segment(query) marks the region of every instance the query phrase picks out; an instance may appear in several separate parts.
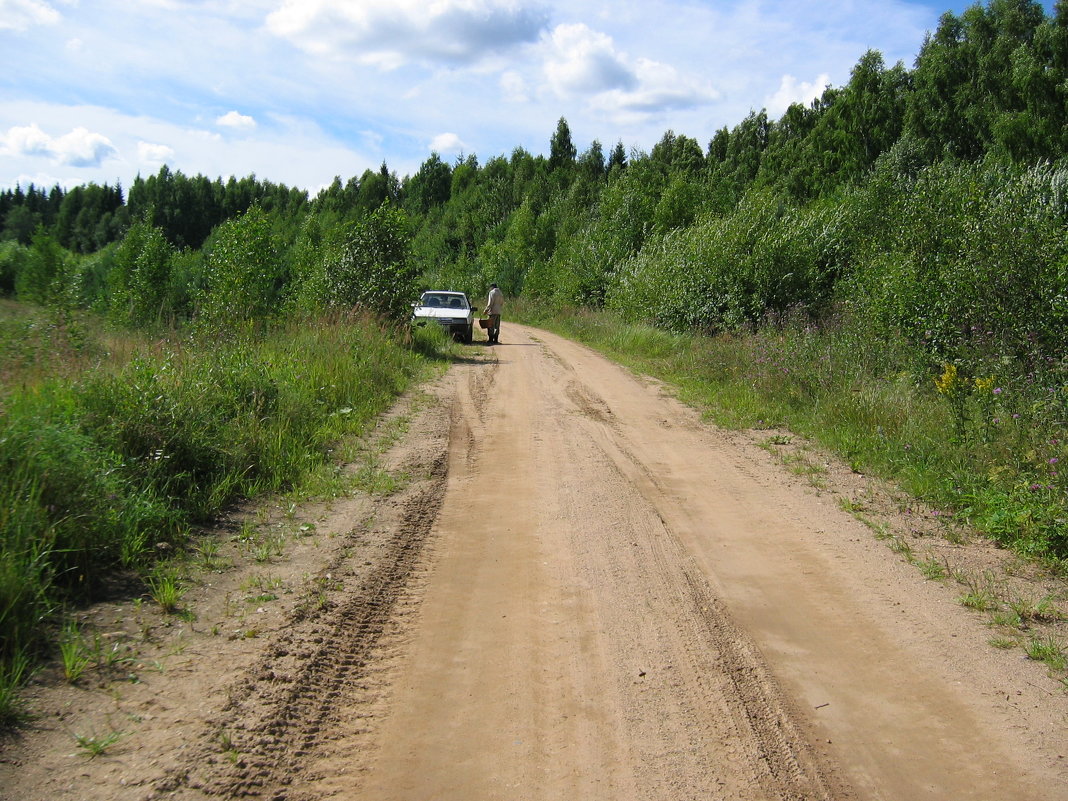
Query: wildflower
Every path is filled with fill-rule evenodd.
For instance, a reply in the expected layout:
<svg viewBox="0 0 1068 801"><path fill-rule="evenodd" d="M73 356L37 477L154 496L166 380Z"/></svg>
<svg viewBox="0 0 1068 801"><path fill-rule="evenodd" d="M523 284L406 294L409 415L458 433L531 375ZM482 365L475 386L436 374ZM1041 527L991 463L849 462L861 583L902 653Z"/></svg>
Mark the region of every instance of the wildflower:
<svg viewBox="0 0 1068 801"><path fill-rule="evenodd" d="M1001 387L997 387L993 389L993 394L998 395L1002 394L1003 390Z"/></svg>
<svg viewBox="0 0 1068 801"><path fill-rule="evenodd" d="M953 391L958 381L957 369L955 365L950 363L945 363L943 372L940 377L935 379L936 390L941 394L948 394Z"/></svg>
<svg viewBox="0 0 1068 801"><path fill-rule="evenodd" d="M1013 419L1018 419L1020 418L1020 414L1016 413L1015 412L1012 416Z"/></svg>
<svg viewBox="0 0 1068 801"><path fill-rule="evenodd" d="M1051 465L1057 464L1060 460L1056 457L1055 457L1048 459L1048 463Z"/></svg>
<svg viewBox="0 0 1068 801"><path fill-rule="evenodd" d="M977 378L973 379L975 387L978 392L983 393L992 390L995 380L993 377L985 378Z"/></svg>

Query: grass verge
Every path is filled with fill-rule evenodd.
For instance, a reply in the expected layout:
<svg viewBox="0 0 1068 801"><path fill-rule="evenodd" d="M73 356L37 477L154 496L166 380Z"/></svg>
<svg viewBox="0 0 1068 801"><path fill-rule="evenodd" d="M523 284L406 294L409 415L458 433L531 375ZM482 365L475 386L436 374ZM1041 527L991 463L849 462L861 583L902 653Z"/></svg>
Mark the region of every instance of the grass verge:
<svg viewBox="0 0 1068 801"><path fill-rule="evenodd" d="M186 548L192 525L209 521L233 499L286 489L332 458L332 444L345 437L358 436L402 392L425 375L450 347L439 332L417 333L414 338L364 317L339 316L291 323L267 333L209 341L171 337L111 360L102 338L84 344L94 359L70 358L50 374L28 373L23 362L10 358L6 375L20 375L19 386L5 385L0 402L0 685L17 685L26 675L26 666L65 642L64 662L77 670L84 656L76 637L63 637L56 624L64 608L103 596L116 571L140 575L151 597L166 611L179 611L182 588L178 579L153 564ZM18 351L14 335L0 343L0 359ZM0 331L22 330L30 324L23 319L0 324ZM19 713L12 702L0 714L13 721Z"/></svg>

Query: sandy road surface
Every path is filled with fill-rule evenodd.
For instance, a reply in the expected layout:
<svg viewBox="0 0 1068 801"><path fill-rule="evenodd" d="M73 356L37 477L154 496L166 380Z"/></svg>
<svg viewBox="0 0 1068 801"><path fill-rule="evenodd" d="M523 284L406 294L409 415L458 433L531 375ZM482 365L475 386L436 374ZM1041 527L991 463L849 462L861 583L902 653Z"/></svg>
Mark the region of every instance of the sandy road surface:
<svg viewBox="0 0 1068 801"><path fill-rule="evenodd" d="M147 734L108 768L82 766L82 784L58 778L70 765L43 766L50 752L28 750L0 773L0 798L37 798L89 797L106 799L250 797L302 800L555 799L1068 799L1068 706L1039 666L988 646L985 629L940 586L925 581L830 499L793 480L764 453L706 425L661 390L574 344L544 332L508 324L501 346L476 350L435 386L440 401L409 441L408 467L418 480L357 532L319 573L346 576L346 589L316 612L302 606L274 626L252 651L203 649L185 689L156 678L150 690L186 712L159 717L189 745L178 753Z"/></svg>
<svg viewBox="0 0 1068 801"><path fill-rule="evenodd" d="M437 526L441 533L418 621L399 665L390 714L374 738L375 753L355 798L703 798L1051 799L1068 797L1062 760L1048 750L1067 747L1041 711L1031 719L1007 705L993 649L947 646L971 623L943 594L925 593L921 579L872 546L869 531L737 449L654 388L564 339L512 327L508 344L493 350L490 362L470 367L455 412L449 485Z"/></svg>

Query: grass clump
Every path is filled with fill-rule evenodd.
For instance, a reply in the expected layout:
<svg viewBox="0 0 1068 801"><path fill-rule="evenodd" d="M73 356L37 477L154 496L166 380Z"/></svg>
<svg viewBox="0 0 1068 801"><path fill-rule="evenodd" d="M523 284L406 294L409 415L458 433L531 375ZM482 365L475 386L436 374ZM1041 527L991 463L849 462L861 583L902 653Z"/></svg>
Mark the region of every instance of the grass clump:
<svg viewBox="0 0 1068 801"><path fill-rule="evenodd" d="M77 745L88 758L92 759L105 754L119 741L126 736L126 732L112 731L99 735L85 735L76 733L72 735Z"/></svg>
<svg viewBox="0 0 1068 801"><path fill-rule="evenodd" d="M69 684L76 684L92 663L92 656L84 641L76 623L69 621L64 627L60 643L60 649L64 678Z"/></svg>
<svg viewBox="0 0 1068 801"><path fill-rule="evenodd" d="M1054 636L1032 637L1024 644L1024 649L1029 659L1044 662L1053 672L1062 672L1068 669L1068 657L1062 644Z"/></svg>
<svg viewBox="0 0 1068 801"><path fill-rule="evenodd" d="M0 727L8 728L21 725L29 721L31 716L19 692L23 682L29 675L30 660L25 651L21 649L0 662Z"/></svg>
<svg viewBox="0 0 1068 801"><path fill-rule="evenodd" d="M178 614L181 610L181 601L185 594L187 589L178 573L171 567L160 565L147 578L147 585L150 598L156 603L164 614Z"/></svg>

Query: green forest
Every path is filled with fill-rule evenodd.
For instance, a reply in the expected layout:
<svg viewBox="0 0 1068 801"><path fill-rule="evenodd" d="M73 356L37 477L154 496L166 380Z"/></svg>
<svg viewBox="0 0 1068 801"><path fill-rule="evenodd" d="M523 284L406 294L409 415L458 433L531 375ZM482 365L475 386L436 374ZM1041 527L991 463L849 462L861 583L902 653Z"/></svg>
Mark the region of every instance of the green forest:
<svg viewBox="0 0 1068 801"><path fill-rule="evenodd" d="M47 325L13 314L0 321L5 363L37 359L40 352L15 343L34 333L84 351L89 324L173 343L161 352L79 377L28 381L0 364L0 539L0 651L11 677L40 645L33 632L66 602L94 594L86 577L99 568L152 570L152 542L175 541L231 497L286 485L294 473L260 467L270 449L292 447L249 420L289 414L289 437L322 443L339 431L314 414L316 405L344 406L350 398L322 377L322 397L280 377L279 340L317 339L313 349L369 353L338 321L358 319L362 336L388 340L367 367L394 360L409 377L419 372L412 359L442 345L411 340L403 325L420 288L456 289L481 297L494 280L531 321L568 330L627 358L636 347L678 383L697 382L715 420L748 427L785 426L829 444L862 469L884 474L1010 548L1063 569L1068 555L1068 483L1060 470L1068 411L1068 2L1058 2L1052 17L1032 0L993 0L941 18L910 67L869 51L857 62L847 83L772 120L763 109L699 139L668 129L648 153L616 142L576 143L564 117L547 134L548 156L524 151L447 161L433 153L414 174L399 177L387 166L334 182L316 195L255 178L190 177L166 167L128 186L18 187L0 192L0 295L47 311ZM218 415L198 425L193 396L218 395ZM333 370L326 355L304 372Z"/></svg>

